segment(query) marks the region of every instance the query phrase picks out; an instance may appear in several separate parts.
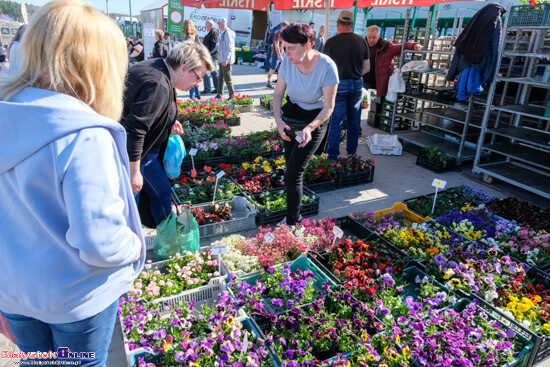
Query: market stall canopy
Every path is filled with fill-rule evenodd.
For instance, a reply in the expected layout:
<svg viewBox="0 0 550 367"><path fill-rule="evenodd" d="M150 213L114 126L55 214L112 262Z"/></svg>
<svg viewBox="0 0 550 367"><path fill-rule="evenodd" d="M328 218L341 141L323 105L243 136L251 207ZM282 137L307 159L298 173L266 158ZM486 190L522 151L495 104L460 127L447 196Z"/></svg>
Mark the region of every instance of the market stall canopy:
<svg viewBox="0 0 550 367"><path fill-rule="evenodd" d="M267 10L272 2L277 10L325 9L325 0L180 0L182 5L187 6L198 6L203 5L208 8L227 8L238 9ZM426 7L441 3L451 2L460 0L357 0L357 8L382 7ZM330 9L348 9L354 6L355 0L330 0Z"/></svg>

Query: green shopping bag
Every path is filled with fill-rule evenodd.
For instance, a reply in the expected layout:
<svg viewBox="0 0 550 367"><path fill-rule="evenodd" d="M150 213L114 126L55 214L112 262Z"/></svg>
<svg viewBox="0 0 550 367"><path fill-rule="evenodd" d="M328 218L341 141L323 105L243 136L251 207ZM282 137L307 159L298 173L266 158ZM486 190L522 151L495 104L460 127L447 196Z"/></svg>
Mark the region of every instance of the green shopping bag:
<svg viewBox="0 0 550 367"><path fill-rule="evenodd" d="M164 260L178 253L182 253L185 251L195 252L199 250L200 242L199 228L195 219L189 210L185 210L181 214L177 216L172 213L163 221L157 226L157 234L154 245L154 253L157 260Z"/></svg>

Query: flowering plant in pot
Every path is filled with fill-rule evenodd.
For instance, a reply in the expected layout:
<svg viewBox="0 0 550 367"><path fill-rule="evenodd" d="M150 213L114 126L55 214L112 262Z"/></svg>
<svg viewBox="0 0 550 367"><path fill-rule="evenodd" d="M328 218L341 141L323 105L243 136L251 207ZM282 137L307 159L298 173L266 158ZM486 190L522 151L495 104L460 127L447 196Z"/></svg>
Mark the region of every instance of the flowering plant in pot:
<svg viewBox="0 0 550 367"><path fill-rule="evenodd" d="M182 174L173 186L174 191L178 199L182 203L187 203L193 205L212 201L214 196L214 190L216 187L216 175L210 166L204 166L201 172L192 171L190 175ZM218 180L216 195L216 200L231 200L240 190L237 184L224 178Z"/></svg>
<svg viewBox="0 0 550 367"><path fill-rule="evenodd" d="M334 244L327 254L327 266L340 280L345 282L344 286L349 290L353 290L363 296L373 296L378 288L378 286L375 280L382 274L389 272L399 272L403 270L408 259L404 258L387 247L380 241L375 240L366 242L361 240L354 241L347 239Z"/></svg>
<svg viewBox="0 0 550 367"><path fill-rule="evenodd" d="M273 313L280 313L299 305L311 303L314 299L315 292L314 283L315 281L313 272L309 270L301 270L291 271L289 264L283 264L282 266L276 267L269 266L265 268L266 271L258 276L253 277L243 280L239 280L232 274L229 275L229 285L239 306L244 308L246 312L252 315L258 312L263 315L262 310L268 310Z"/></svg>
<svg viewBox="0 0 550 367"><path fill-rule="evenodd" d="M218 202L209 204L205 211L203 208L192 207L191 205L184 204L181 209L189 209L199 225L203 225L222 222L231 219L231 212L232 208L228 202Z"/></svg>
<svg viewBox="0 0 550 367"><path fill-rule="evenodd" d="M406 325L412 320L420 320L431 315L438 310L454 305L457 300L455 296L447 291L426 275L421 273L412 279L408 280L400 276L393 276L386 272L377 280L378 290L373 296L370 304L378 318L388 327L395 325L402 326ZM410 272L416 268L409 268Z"/></svg>
<svg viewBox="0 0 550 367"><path fill-rule="evenodd" d="M474 207L487 203L495 198L494 196L489 194L482 190L476 189L468 185L464 185L456 188L452 188L438 193L436 206L432 215L433 198L433 194L425 197L421 197L411 200L407 200L405 203L409 209L414 211L424 216L429 216L438 217L443 214L451 211L473 206Z"/></svg>
<svg viewBox="0 0 550 367"><path fill-rule="evenodd" d="M549 234L543 230L537 231L525 226L512 233L503 233L497 230L496 236L496 246L502 251L521 261L533 266L542 266L550 264L550 249Z"/></svg>
<svg viewBox="0 0 550 367"><path fill-rule="evenodd" d="M484 208L476 208L466 207L460 210L455 210L440 216L436 221L448 227L457 233L465 237L475 241L480 239L495 238L497 230L507 234L514 232L517 228L516 223L503 219L497 219L488 211Z"/></svg>
<svg viewBox="0 0 550 367"><path fill-rule="evenodd" d="M212 307L205 304L200 308L195 307L195 301L185 303L169 308L168 314L161 317L157 314L143 313L143 304L130 302L131 300L120 299L119 313L123 319L123 332L129 336L129 348L132 350L140 346L153 353L153 356L147 354L143 357L138 357L138 367L165 367L177 365L214 367L224 364L231 365L239 364L241 360L245 360L248 366L272 366L268 346L265 340L261 339L254 333L247 330L237 318L237 309L234 301L225 290L219 294ZM136 328L139 334L133 335Z"/></svg>
<svg viewBox="0 0 550 367"><path fill-rule="evenodd" d="M529 226L536 230L545 230L546 232L550 232L550 209L543 209L526 201L521 200L514 198L506 198L501 200L495 199L486 204L489 211L509 220L514 220L521 225Z"/></svg>
<svg viewBox="0 0 550 367"><path fill-rule="evenodd" d="M540 283L536 283L522 274L520 274L510 282L508 286L499 288L496 293L486 295L485 299L501 312L524 327L538 334L546 337L550 337L550 289Z"/></svg>
<svg viewBox="0 0 550 367"><path fill-rule="evenodd" d="M262 266L271 266L296 259L302 254L308 251L310 245L295 235L290 227L284 225L273 228L267 227L260 227L260 232L253 237L249 238L245 243L236 244L237 248L244 254L258 256L259 261ZM274 237L273 241L266 240L266 233L271 233Z"/></svg>
<svg viewBox="0 0 550 367"><path fill-rule="evenodd" d="M394 328L391 335L384 333L380 333L373 336L366 334L361 335L361 342L357 345L358 349L353 352L350 356L346 356L338 355L338 359L332 363L332 366L351 367L406 367L411 366L410 357L411 359L410 346L404 343L400 337L401 333L398 328Z"/></svg>
<svg viewBox="0 0 550 367"><path fill-rule="evenodd" d="M364 212L360 212L352 213L351 217L362 225L368 228L373 231L381 233L390 228L404 227L405 225L404 216L402 211L391 212L387 214L378 216L375 211L368 211Z"/></svg>
<svg viewBox="0 0 550 367"><path fill-rule="evenodd" d="M129 291L129 295L148 300L172 295L207 284L211 278L220 276L217 258L210 252L203 253L199 252L193 253L188 252L181 254L177 254L166 262L162 270L152 266L149 260Z"/></svg>
<svg viewBox="0 0 550 367"><path fill-rule="evenodd" d="M459 366L501 366L515 361L516 357L523 348L523 344L515 337L516 333L511 329L490 318L484 310L472 303L468 303L460 312L450 308L435 313L430 317L411 322L408 326L402 328L402 341L410 345L412 358L421 366L438 366L442 365ZM452 340L457 342L447 342Z"/></svg>
<svg viewBox="0 0 550 367"><path fill-rule="evenodd" d="M457 234L450 231L442 225L434 222L430 221L411 227L398 227L394 228L389 226L382 231L381 235L387 239L396 246L417 259L425 259L430 260L434 255L446 253L452 249L458 248L465 243L465 239Z"/></svg>
<svg viewBox="0 0 550 367"><path fill-rule="evenodd" d="M311 184L323 182L336 182L338 172L340 165L334 161L329 161L327 153L324 153L319 156L313 156L310 161L305 170L304 175L304 182L306 185Z"/></svg>
<svg viewBox="0 0 550 367"><path fill-rule="evenodd" d="M269 211L274 211L283 210L287 208L287 195L286 191L276 191L274 192L264 191L253 196L252 199L257 206L261 208L265 209ZM314 197L304 194L302 198L301 204L303 205L308 204L314 201Z"/></svg>
<svg viewBox="0 0 550 367"><path fill-rule="evenodd" d="M253 104L253 100L251 95L239 94L235 94L237 95L232 95L230 99L233 104L236 105L251 105Z"/></svg>
<svg viewBox="0 0 550 367"><path fill-rule="evenodd" d="M230 235L232 236L225 237L213 243L212 246L226 246L226 252L222 256L223 262L229 272L234 272L241 271L244 273L250 273L261 269L262 268L257 255L243 253L242 248L246 247L246 238L241 235Z"/></svg>
<svg viewBox="0 0 550 367"><path fill-rule="evenodd" d="M376 334L383 329L383 325L374 316L374 311L362 302L355 300L349 292L340 289L332 291L325 282L324 293L320 293L312 303L301 307L295 307L280 316L266 328L267 335L273 340L273 347L275 352L283 362L288 364L295 363L311 362L316 366L333 357L337 357L338 353L348 353L354 351L362 340Z"/></svg>
<svg viewBox="0 0 550 367"><path fill-rule="evenodd" d="M516 278L521 275L525 276L526 272L523 264L515 262L508 256L499 256L497 251L495 249L487 251L489 257L482 258L474 254L468 254L464 252L460 254L455 253L441 254L434 256L433 261L428 264L430 273L435 274L436 278L442 282L449 290L458 290L468 294L475 292L481 294L488 300L495 297L497 289L508 286Z"/></svg>

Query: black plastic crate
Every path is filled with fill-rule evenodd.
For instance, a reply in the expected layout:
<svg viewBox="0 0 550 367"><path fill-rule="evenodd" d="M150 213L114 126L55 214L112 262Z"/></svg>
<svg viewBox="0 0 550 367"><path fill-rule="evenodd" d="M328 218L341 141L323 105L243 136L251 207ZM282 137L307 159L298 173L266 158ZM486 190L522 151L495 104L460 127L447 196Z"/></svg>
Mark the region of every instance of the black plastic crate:
<svg viewBox="0 0 550 367"><path fill-rule="evenodd" d="M427 159L423 155L421 151L417 156L416 165L426 168L436 173L440 173L456 169L456 160L453 156L448 158L446 166L443 166L443 162L433 162Z"/></svg>
<svg viewBox="0 0 550 367"><path fill-rule="evenodd" d="M336 218L336 224L339 228L343 230L344 234L344 238L349 238L351 235L357 237L358 239L365 240L371 237L374 233L369 229L365 227L358 222L352 218L348 216L344 217Z"/></svg>
<svg viewBox="0 0 550 367"><path fill-rule="evenodd" d="M338 187L340 188L357 185L373 182L374 176L375 167L372 163L365 162L371 169L354 173L347 173L340 172L338 176Z"/></svg>
<svg viewBox="0 0 550 367"><path fill-rule="evenodd" d="M270 211L264 208L262 208L255 202L255 196L261 193L247 193L245 194L256 208L257 212L256 220L256 224L260 226L276 224L286 217L287 213L287 208L274 211ZM314 200L307 204L302 204L300 212L303 217L307 217L317 215L319 211L319 196L314 192L305 186L304 185L303 190L304 195L312 196ZM266 191L271 193L287 190L286 188L279 188Z"/></svg>
<svg viewBox="0 0 550 367"><path fill-rule="evenodd" d="M332 191L338 188L338 174L337 177L332 181L321 182L315 183L305 184L308 188L316 193L320 193Z"/></svg>

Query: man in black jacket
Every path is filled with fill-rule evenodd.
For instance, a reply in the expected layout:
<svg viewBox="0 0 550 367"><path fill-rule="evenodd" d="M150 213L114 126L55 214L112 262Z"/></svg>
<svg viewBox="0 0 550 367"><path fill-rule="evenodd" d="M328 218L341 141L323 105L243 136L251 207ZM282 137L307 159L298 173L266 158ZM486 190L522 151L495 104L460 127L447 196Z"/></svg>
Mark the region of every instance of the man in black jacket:
<svg viewBox="0 0 550 367"><path fill-rule="evenodd" d="M171 195L170 186L162 165L165 148L170 134L181 134L183 130L177 118L176 92L174 88L187 91L199 84L205 74L213 69L208 50L198 43L179 43L170 51L166 59L161 58L148 60L134 65L128 70L121 123L127 131L127 145L130 164L130 177L132 188L135 193L143 223L154 228L171 213Z"/></svg>
<svg viewBox="0 0 550 367"><path fill-rule="evenodd" d="M219 35L213 20L210 19L206 21L206 26L208 33L204 38L203 42L209 51L212 58L212 62L214 65L214 69L211 73L207 73L204 78L204 90L200 93L217 93L218 89L218 74L216 68L217 53L218 49L219 39ZM210 79L212 78L214 86L214 90L211 89L211 84Z"/></svg>
<svg viewBox="0 0 550 367"><path fill-rule="evenodd" d="M153 58L166 58L168 54L168 45L166 41L164 39L164 32L161 30L157 29L156 31L155 29L155 42L153 52Z"/></svg>

